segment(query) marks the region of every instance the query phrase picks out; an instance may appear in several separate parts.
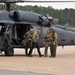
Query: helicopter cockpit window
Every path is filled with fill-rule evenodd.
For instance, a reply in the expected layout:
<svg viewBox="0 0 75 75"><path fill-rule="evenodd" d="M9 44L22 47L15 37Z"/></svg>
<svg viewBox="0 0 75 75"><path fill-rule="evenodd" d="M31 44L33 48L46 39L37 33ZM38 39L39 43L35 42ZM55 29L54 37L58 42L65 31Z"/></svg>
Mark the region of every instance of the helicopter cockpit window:
<svg viewBox="0 0 75 75"><path fill-rule="evenodd" d="M5 26L1 26L0 24L0 36L2 36L2 35L5 30Z"/></svg>

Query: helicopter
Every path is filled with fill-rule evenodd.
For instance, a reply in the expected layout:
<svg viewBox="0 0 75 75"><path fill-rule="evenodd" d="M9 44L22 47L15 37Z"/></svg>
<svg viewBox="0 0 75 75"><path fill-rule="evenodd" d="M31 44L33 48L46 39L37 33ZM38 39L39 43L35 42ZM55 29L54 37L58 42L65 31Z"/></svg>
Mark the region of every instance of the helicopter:
<svg viewBox="0 0 75 75"><path fill-rule="evenodd" d="M0 11L0 50L1 54L3 51L5 54L5 56L13 56L14 54L14 48L23 48L25 47L21 45L21 43L23 39L24 34L31 28L33 28L35 32L36 31L38 27L39 28L41 29L41 33L39 38L40 38L39 46L42 47L44 47L43 42L43 38L49 28L53 29L57 32L58 36L58 46L74 45L75 45L75 31L64 27L59 25L55 26L52 22L53 17L52 19L52 17L48 17L44 16L41 14L36 13L27 11L16 10L10 11L10 4L13 3L23 2L27 2L27 0L0 0L0 3L5 3L6 5L6 11ZM29 2L37 2L35 1L30 1L32 0L28 1Z"/></svg>

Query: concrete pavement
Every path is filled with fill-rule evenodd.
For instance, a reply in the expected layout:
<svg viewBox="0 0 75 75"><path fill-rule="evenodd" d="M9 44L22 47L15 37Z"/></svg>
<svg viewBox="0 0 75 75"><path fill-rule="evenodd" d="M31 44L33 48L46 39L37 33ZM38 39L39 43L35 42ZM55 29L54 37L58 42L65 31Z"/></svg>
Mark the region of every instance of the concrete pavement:
<svg viewBox="0 0 75 75"><path fill-rule="evenodd" d="M30 73L17 71L4 70L0 70L0 75L54 75L52 74L48 74L36 73Z"/></svg>
<svg viewBox="0 0 75 75"><path fill-rule="evenodd" d="M1 54L0 55L0 69L4 70L19 71L29 73L29 72L36 73L50 74L57 75L75 75L75 47L73 46L67 46L66 48L65 46L63 50L62 47L58 47L57 50L57 54L56 58L50 58L50 52L48 52L48 54L49 56L48 57L43 57L40 58L37 53L36 49L34 49L35 51L34 50L33 55L36 55L32 57L26 57L24 53L24 49L15 49L15 55L11 57L7 57ZM44 48L41 49L42 54L44 54Z"/></svg>

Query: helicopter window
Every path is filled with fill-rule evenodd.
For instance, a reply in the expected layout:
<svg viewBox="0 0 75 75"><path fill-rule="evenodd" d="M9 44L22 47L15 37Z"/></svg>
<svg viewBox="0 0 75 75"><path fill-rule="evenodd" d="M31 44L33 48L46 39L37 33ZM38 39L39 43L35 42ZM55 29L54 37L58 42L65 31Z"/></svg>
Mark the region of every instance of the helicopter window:
<svg viewBox="0 0 75 75"><path fill-rule="evenodd" d="M5 32L5 26L0 26L0 35L4 34L2 33Z"/></svg>
<svg viewBox="0 0 75 75"><path fill-rule="evenodd" d="M1 25L0 28L0 32L2 28L2 27Z"/></svg>

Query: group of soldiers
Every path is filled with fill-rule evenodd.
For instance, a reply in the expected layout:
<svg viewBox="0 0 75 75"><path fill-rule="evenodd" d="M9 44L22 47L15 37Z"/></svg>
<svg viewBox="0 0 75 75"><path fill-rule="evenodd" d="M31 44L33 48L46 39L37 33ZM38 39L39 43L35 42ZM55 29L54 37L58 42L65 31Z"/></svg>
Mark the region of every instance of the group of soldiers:
<svg viewBox="0 0 75 75"><path fill-rule="evenodd" d="M25 54L28 56L32 57L33 48L35 48L36 46L37 50L37 51L39 55L40 58L42 55L40 51L40 48L38 43L39 37L41 31L39 27L35 33L33 28L30 28L30 30L26 32L24 36L24 40L22 41L22 45L25 46ZM43 43L45 47L44 54L45 58L46 57L48 56L47 52L48 54L48 48L50 45L50 55L51 53L50 57L55 57L56 55L56 50L58 43L57 42L58 36L56 32L52 29L48 29L46 34L45 35L43 39ZM28 49L28 48L30 48L29 52Z"/></svg>

